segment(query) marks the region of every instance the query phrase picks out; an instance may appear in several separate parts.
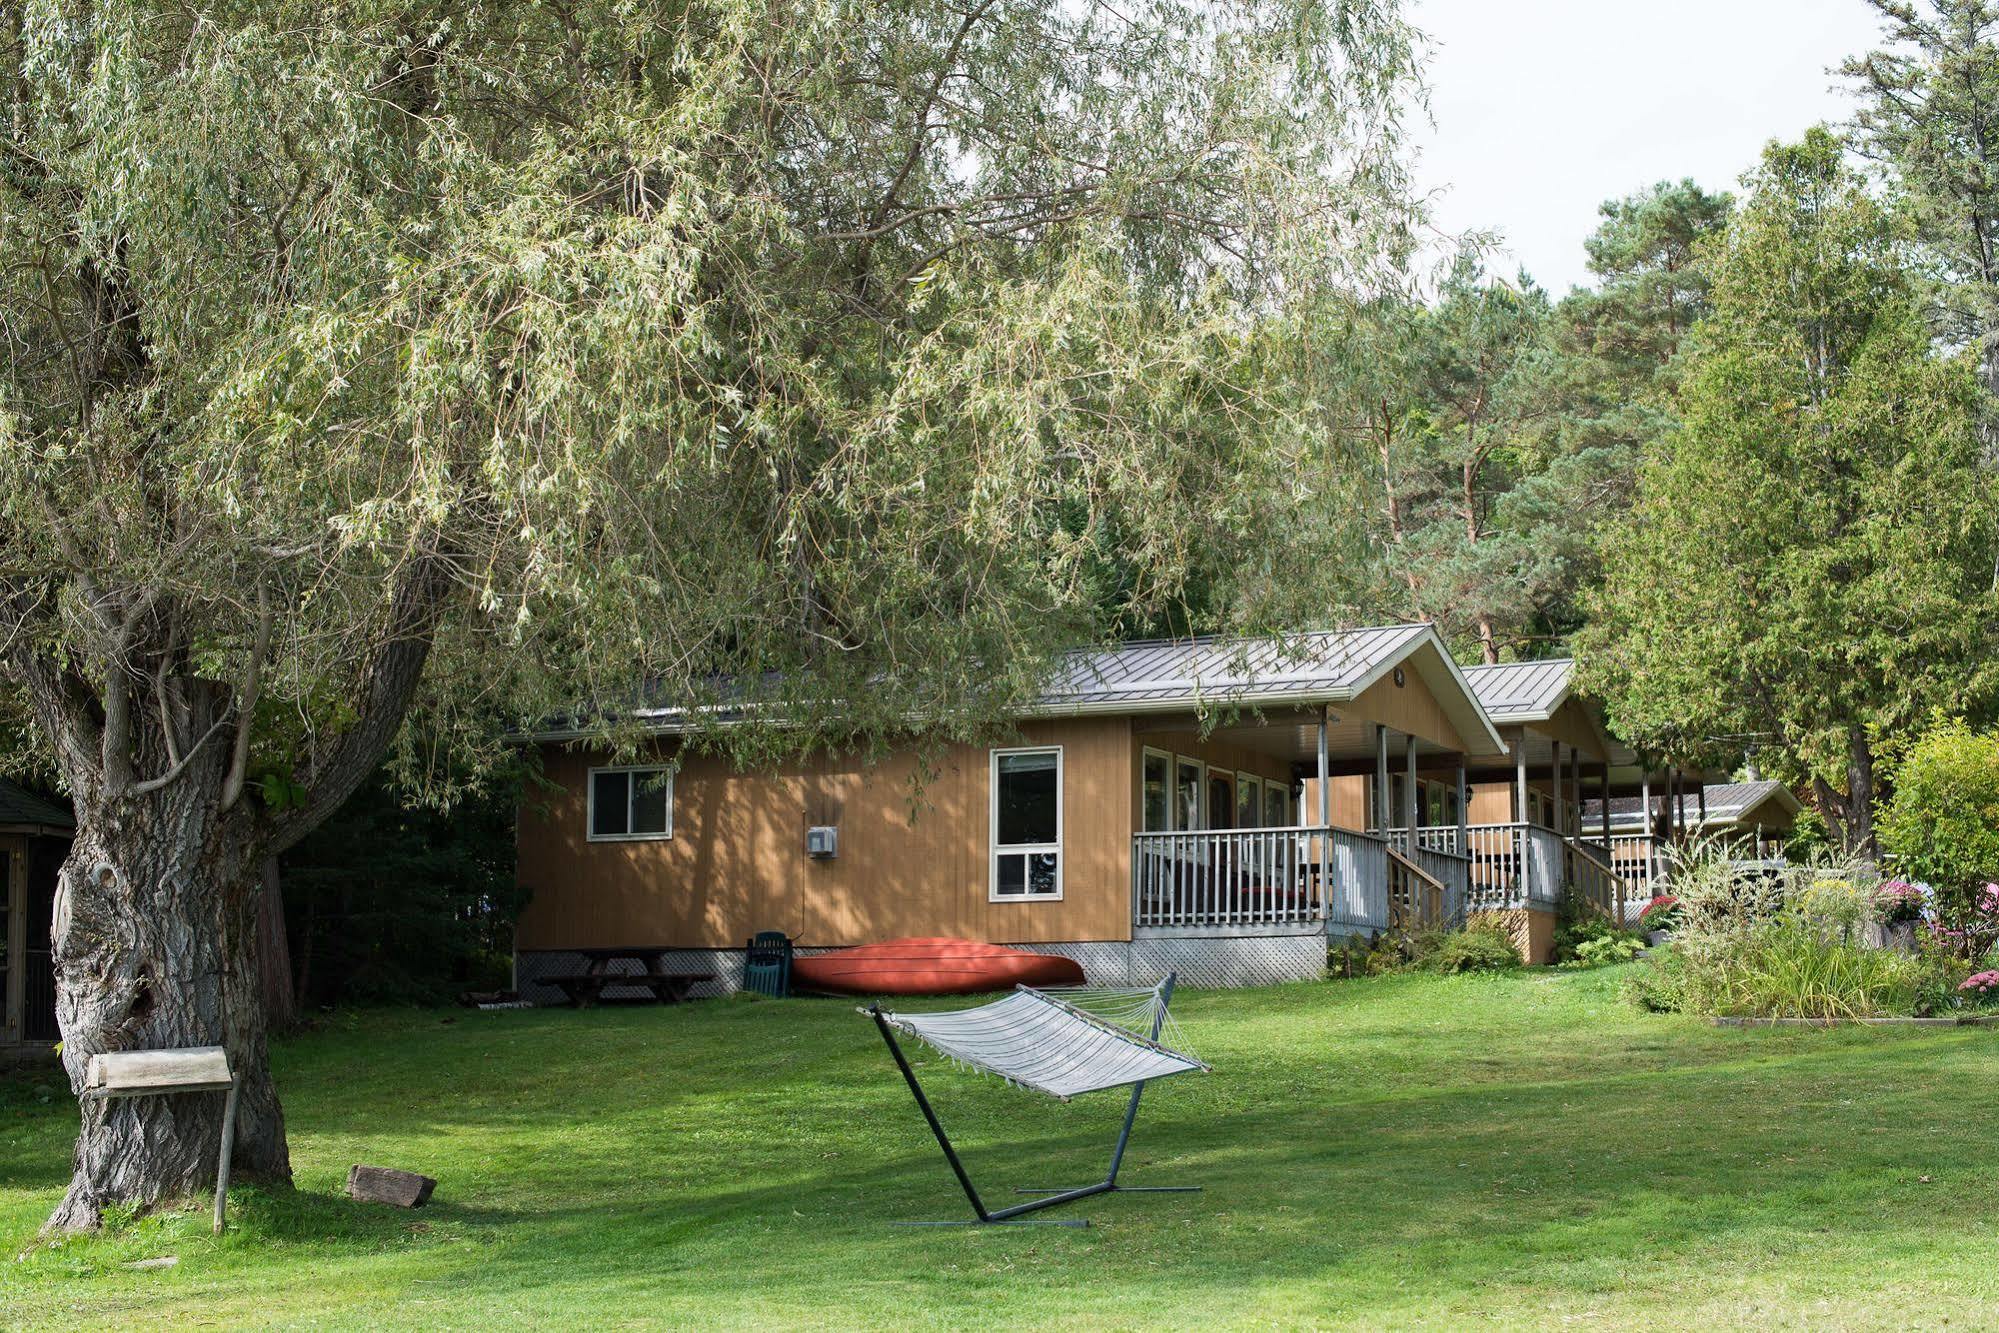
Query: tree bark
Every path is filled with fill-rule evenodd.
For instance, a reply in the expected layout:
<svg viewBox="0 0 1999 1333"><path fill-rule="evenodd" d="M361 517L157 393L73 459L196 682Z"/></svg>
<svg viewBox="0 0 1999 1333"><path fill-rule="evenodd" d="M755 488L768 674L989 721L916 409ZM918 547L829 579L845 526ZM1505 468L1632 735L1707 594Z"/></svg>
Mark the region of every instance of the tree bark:
<svg viewBox="0 0 1999 1333"><path fill-rule="evenodd" d="M1845 822L1846 849L1850 854L1877 861L1879 853L1874 831L1872 808L1875 800L1874 757L1865 730L1857 725L1848 727L1848 749L1847 818Z"/></svg>
<svg viewBox="0 0 1999 1333"><path fill-rule="evenodd" d="M266 1021L270 1031L282 1033L292 1028L297 1020L296 996L293 988L289 947L284 910L279 857L267 856L263 860L261 891L258 898L256 958Z"/></svg>
<svg viewBox="0 0 1999 1333"><path fill-rule="evenodd" d="M99 1052L211 1045L225 1046L240 1088L233 1170L245 1177L288 1184L290 1173L283 1115L270 1077L256 943L263 857L248 819L223 817L216 809L225 773L218 753L145 796L80 801L78 833L60 874L52 933L63 1062L82 1109L72 1183L48 1224L49 1229L94 1229L110 1204L146 1209L203 1193L214 1183L223 1098L199 1094L104 1101L82 1097L89 1058Z"/></svg>

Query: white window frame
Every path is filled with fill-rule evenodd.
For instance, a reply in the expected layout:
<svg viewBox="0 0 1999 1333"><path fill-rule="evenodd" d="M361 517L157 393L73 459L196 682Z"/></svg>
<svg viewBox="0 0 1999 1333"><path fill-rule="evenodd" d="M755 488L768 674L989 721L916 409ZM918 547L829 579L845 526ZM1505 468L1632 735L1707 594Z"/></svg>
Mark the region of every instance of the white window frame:
<svg viewBox="0 0 1999 1333"><path fill-rule="evenodd" d="M637 765L592 767L586 771L586 837L588 842L626 842L671 840L673 836L675 772L670 765ZM634 775L627 788L626 828L630 830L632 823L632 805L641 785L636 775L664 774L665 820L663 832L627 832L620 834L600 834L595 831L596 777L600 774L622 773Z"/></svg>
<svg viewBox="0 0 1999 1333"><path fill-rule="evenodd" d="M989 823L988 834L989 856L989 903L1037 903L1058 902L1064 900L1066 859L1064 852L1065 757L1062 745L1040 745L992 749L989 753ZM998 805L1000 760L1009 755L1050 753L1055 756L1056 794L1056 818L1055 841L1051 844L1024 844L1001 846L997 841L999 813ZM998 862L1002 854L1031 856L1051 853L1056 857L1054 893L1000 894L998 887ZM1023 886L1030 882L1024 871Z"/></svg>

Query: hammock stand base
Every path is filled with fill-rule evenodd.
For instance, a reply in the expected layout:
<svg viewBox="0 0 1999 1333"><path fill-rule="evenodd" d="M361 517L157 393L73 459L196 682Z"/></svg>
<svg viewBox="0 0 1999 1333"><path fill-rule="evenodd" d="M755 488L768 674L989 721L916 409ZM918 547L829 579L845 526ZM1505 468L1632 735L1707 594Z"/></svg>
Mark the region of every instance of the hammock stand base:
<svg viewBox="0 0 1999 1333"><path fill-rule="evenodd" d="M1088 1228L1089 1219L1023 1219L1023 1215L1107 1193L1170 1192L1201 1192L1202 1186L1123 1186L1117 1179L1146 1083L1135 1083L1104 1180L1079 1187L1019 1188L1014 1192L1046 1196L997 1210L987 1209L913 1071L890 1025L884 1018L878 1004L868 1010L925 1119L976 1215L974 1219L895 1222L901 1226L1047 1225ZM1173 979L1169 976L1164 987L1165 998L1170 1000Z"/></svg>

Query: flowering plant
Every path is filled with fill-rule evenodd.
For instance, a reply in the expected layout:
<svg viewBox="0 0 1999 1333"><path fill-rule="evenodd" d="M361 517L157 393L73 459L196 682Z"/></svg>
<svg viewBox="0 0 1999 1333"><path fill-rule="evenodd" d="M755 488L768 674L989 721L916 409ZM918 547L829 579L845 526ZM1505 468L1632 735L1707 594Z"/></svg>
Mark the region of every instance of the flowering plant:
<svg viewBox="0 0 1999 1333"><path fill-rule="evenodd" d="M1874 918L1884 926L1917 921L1924 917L1929 894L1922 888L1901 878L1885 882L1875 890L1872 899Z"/></svg>
<svg viewBox="0 0 1999 1333"><path fill-rule="evenodd" d="M1986 970L1975 973L1968 977L1957 988L1960 992L1971 991L1981 996L1987 995L1999 988L1999 970Z"/></svg>
<svg viewBox="0 0 1999 1333"><path fill-rule="evenodd" d="M1677 925L1679 914L1679 900L1675 895L1663 894L1651 899L1640 912L1639 919L1640 929L1647 932L1656 931L1670 931Z"/></svg>

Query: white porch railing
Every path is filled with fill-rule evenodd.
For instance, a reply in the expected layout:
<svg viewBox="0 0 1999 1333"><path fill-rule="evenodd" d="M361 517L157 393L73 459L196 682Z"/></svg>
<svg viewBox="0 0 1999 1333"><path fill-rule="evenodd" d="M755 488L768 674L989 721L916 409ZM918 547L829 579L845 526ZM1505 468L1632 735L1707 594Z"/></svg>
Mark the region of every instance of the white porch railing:
<svg viewBox="0 0 1999 1333"><path fill-rule="evenodd" d="M1528 905L1545 906L1559 902L1564 886L1565 840L1554 831L1523 823L1471 825L1467 831L1469 850L1469 901L1471 908L1494 910Z"/></svg>
<svg viewBox="0 0 1999 1333"><path fill-rule="evenodd" d="M1612 867L1639 896L1644 897L1663 891L1670 876L1672 853L1671 847L1647 833L1612 834L1609 843L1609 856Z"/></svg>
<svg viewBox="0 0 1999 1333"><path fill-rule="evenodd" d="M1569 840L1566 854L1565 873L1569 891L1595 906L1612 921L1620 925L1624 922L1630 893L1626 881L1615 869L1609 852L1598 843L1579 838Z"/></svg>
<svg viewBox="0 0 1999 1333"><path fill-rule="evenodd" d="M1132 838L1131 866L1133 924L1138 927L1259 926L1323 923L1336 933L1381 931L1390 927L1389 842L1376 836L1337 827L1301 826L1287 828L1137 833ZM1423 852L1423 869L1449 886L1468 882L1468 863L1462 858Z"/></svg>
<svg viewBox="0 0 1999 1333"><path fill-rule="evenodd" d="M1153 927L1208 925L1263 926L1321 921L1325 914L1321 891L1325 862L1331 855L1324 828L1285 828L1141 833L1133 835L1131 859L1134 925Z"/></svg>

